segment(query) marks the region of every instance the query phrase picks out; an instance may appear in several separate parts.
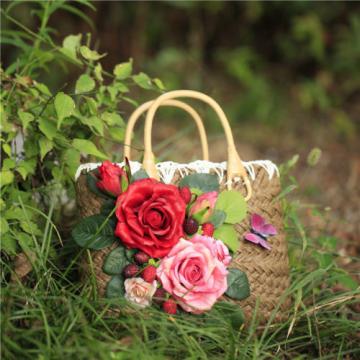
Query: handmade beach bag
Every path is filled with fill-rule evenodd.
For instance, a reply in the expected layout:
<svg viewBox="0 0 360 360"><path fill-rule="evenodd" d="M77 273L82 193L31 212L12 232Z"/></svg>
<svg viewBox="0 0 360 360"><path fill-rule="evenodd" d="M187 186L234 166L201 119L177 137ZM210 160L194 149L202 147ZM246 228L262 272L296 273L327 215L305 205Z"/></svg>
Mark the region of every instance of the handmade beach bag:
<svg viewBox="0 0 360 360"><path fill-rule="evenodd" d="M255 312L263 323L271 317L276 321L282 320L287 307L286 290L289 285L288 252L283 227L281 206L277 197L280 192L279 172L275 164L268 160L242 162L236 149L230 125L220 105L207 95L192 90L179 90L166 93L136 109L129 119L125 136L124 163L114 164L109 162L82 164L76 174L77 203L82 220L74 229L72 235L77 244L90 250L89 255L83 259L81 267L83 276L95 275L99 295L111 297L123 296L137 307L160 306L171 315L181 311L198 314L208 311L218 302L225 301L241 307L248 320ZM200 135L203 159L185 164L168 161L156 163L152 148L152 128L154 116L160 106L174 106L185 110L194 119ZM208 147L205 130L199 114L187 104L176 98L190 98L203 101L212 107L222 124L227 144L227 161L220 164L208 161ZM131 137L136 120L146 111L143 163L130 161Z"/></svg>

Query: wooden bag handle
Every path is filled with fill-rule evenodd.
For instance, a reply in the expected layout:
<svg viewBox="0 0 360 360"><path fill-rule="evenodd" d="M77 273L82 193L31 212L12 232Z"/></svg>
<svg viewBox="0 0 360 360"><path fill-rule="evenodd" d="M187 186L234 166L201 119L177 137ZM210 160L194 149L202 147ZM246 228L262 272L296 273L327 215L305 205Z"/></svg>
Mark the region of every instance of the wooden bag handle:
<svg viewBox="0 0 360 360"><path fill-rule="evenodd" d="M158 104L158 106L169 106L176 107L182 109L192 116L192 117L195 122L199 132L203 156L203 160L209 160L209 151L207 138L205 128L202 120L200 116L192 107L185 103L177 100L165 100ZM130 160L131 148L131 139L134 127L137 121L142 114L147 111L150 107L155 101L154 100L145 103L138 107L131 115L128 122L126 129L124 143L125 144L124 151L124 158L126 157Z"/></svg>
<svg viewBox="0 0 360 360"><path fill-rule="evenodd" d="M231 189L232 182L235 177L240 177L244 181L247 191L245 199L249 200L252 194L251 185L246 171L243 165L234 143L234 140L231 128L224 112L217 102L207 95L200 92L189 90L175 90L163 94L154 101L147 113L145 122L144 139L144 152L143 167L152 178L160 179L155 164L155 157L152 151L152 125L154 116L158 108L164 101L176 98L192 98L200 100L211 106L218 116L223 127L228 147L227 176L227 181L228 189Z"/></svg>

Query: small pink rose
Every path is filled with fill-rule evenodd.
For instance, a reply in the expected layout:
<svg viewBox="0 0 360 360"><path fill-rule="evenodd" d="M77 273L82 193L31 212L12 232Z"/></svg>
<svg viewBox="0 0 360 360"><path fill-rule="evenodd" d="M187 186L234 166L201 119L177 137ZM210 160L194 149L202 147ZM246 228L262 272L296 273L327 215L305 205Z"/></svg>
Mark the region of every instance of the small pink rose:
<svg viewBox="0 0 360 360"><path fill-rule="evenodd" d="M124 284L126 293L125 298L130 302L137 305L143 309L151 304L151 300L157 288L157 282L155 281L151 283L146 282L143 278L131 278L126 280L125 280Z"/></svg>
<svg viewBox="0 0 360 360"><path fill-rule="evenodd" d="M228 272L225 265L214 254L214 246L213 239L208 237L202 237L201 241L195 241L194 238L190 241L182 239L175 245L167 256L163 258L157 270L157 277L161 282L165 290L171 294L185 311L198 314L211 309L219 297L223 295L227 288L227 276Z"/></svg>
<svg viewBox="0 0 360 360"><path fill-rule="evenodd" d="M197 198L195 202L190 209L189 215L193 217L201 224L206 223L210 218L213 212L217 200L218 194L215 190L211 192L205 193L201 195Z"/></svg>

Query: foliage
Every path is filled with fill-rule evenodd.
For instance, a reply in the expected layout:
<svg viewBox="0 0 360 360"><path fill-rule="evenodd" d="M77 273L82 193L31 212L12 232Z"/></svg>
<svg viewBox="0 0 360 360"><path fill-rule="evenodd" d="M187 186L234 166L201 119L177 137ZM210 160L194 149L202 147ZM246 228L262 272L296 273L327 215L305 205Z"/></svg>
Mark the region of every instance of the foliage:
<svg viewBox="0 0 360 360"><path fill-rule="evenodd" d="M2 249L11 255L34 248L34 241L44 236L40 229L44 224L44 220L37 209L47 212L49 206L58 211L73 197L73 181L76 169L81 161L103 159L109 158L115 161L121 161L121 151L112 151L123 141L124 131L124 122L121 109L127 103L137 105L131 97L131 88L138 88L158 91L159 82L154 82L144 73L134 74L132 60L116 65L112 74L103 70L100 61L105 55L90 48L91 38L88 33L85 40L81 34L67 36L63 41L61 46L56 45L50 35L55 30L48 26L51 15L60 9L77 13L72 5L63 1L39 1L35 13L41 20L41 26L36 34L15 20L11 15L17 3L10 4L2 13L3 18L19 26L17 31L4 31L1 41L19 47L21 51L16 62L5 69L1 69L1 139L2 159L1 182ZM74 86L63 85L56 91L52 92L45 83L38 82L37 77L52 66L52 62L60 62L65 68L76 65L82 71ZM88 1L80 1L81 4L92 7Z"/></svg>

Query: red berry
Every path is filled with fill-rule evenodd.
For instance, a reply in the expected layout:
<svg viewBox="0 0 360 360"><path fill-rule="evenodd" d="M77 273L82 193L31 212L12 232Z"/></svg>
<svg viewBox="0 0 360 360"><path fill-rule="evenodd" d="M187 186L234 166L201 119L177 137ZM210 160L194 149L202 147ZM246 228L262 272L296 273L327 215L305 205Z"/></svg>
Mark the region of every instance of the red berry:
<svg viewBox="0 0 360 360"><path fill-rule="evenodd" d="M139 273L140 269L136 264L129 264L124 268L123 273L125 278L129 278L134 277Z"/></svg>
<svg viewBox="0 0 360 360"><path fill-rule="evenodd" d="M211 237L213 236L215 228L213 224L211 223L206 223L202 225L202 235L208 236Z"/></svg>
<svg viewBox="0 0 360 360"><path fill-rule="evenodd" d="M195 219L191 218L187 218L183 226L184 230L188 235L192 235L196 233L198 231L198 227L199 227L198 223Z"/></svg>
<svg viewBox="0 0 360 360"><path fill-rule="evenodd" d="M169 314L176 314L177 310L177 306L176 302L172 299L169 299L164 302L162 307L163 307L164 312L168 313Z"/></svg>
<svg viewBox="0 0 360 360"><path fill-rule="evenodd" d="M134 258L136 262L140 265L141 265L148 262L150 258L150 256L145 253L141 251L140 251L134 255Z"/></svg>
<svg viewBox="0 0 360 360"><path fill-rule="evenodd" d="M165 302L166 296L166 292L164 288L158 288L155 292L153 296L153 301L158 304L161 304L164 300Z"/></svg>
<svg viewBox="0 0 360 360"><path fill-rule="evenodd" d="M156 267L152 265L148 266L147 266L143 271L141 275L143 279L147 282L152 283L156 278Z"/></svg>
<svg viewBox="0 0 360 360"><path fill-rule="evenodd" d="M186 204L187 204L191 201L192 195L190 189L187 187L183 187L179 189L181 197L182 197Z"/></svg>

